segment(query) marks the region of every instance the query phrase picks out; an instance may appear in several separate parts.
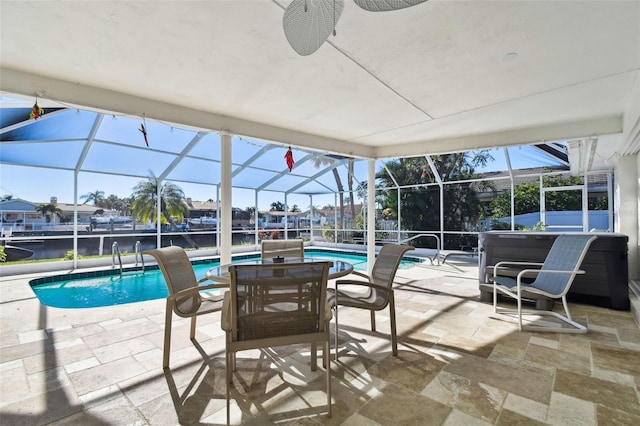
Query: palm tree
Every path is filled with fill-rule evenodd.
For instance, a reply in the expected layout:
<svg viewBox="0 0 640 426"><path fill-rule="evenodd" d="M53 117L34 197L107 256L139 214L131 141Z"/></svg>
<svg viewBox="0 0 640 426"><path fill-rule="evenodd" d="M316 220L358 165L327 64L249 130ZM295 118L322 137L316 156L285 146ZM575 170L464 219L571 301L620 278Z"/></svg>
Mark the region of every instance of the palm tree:
<svg viewBox="0 0 640 426"><path fill-rule="evenodd" d="M332 170L339 194L341 229L344 229L344 197L343 190L344 190L339 173L335 167L333 167ZM313 159L313 164L315 168L319 168L325 166L331 165L336 161L329 157L323 156L319 156Z"/></svg>
<svg viewBox="0 0 640 426"><path fill-rule="evenodd" d="M94 206L101 206L102 203L105 198L104 199L105 194L104 191L98 190L96 190L96 191L85 194L80 197L81 200L85 200L83 204L87 204L88 202L92 202Z"/></svg>
<svg viewBox="0 0 640 426"><path fill-rule="evenodd" d="M9 194L5 195L4 194L1 198L0 196L0 201L8 201L13 199L13 195Z"/></svg>
<svg viewBox="0 0 640 426"><path fill-rule="evenodd" d="M255 223L256 219L255 215L256 211L255 207L253 206L249 207L248 206L245 210L249 213L250 217L254 222L252 223Z"/></svg>
<svg viewBox="0 0 640 426"><path fill-rule="evenodd" d="M355 219L356 214L355 211L354 193L353 188L354 165L354 158L349 158L348 173L348 180L349 200L351 211L352 219Z"/></svg>
<svg viewBox="0 0 640 426"><path fill-rule="evenodd" d="M42 203L36 207L35 211L41 213L46 219L46 223L50 223L53 216L57 216L58 218L62 217L62 210L54 203Z"/></svg>
<svg viewBox="0 0 640 426"><path fill-rule="evenodd" d="M159 179L152 175L148 180L139 182L133 189L133 200L132 207L133 215L145 222L150 220L157 223L157 202L158 188L160 184ZM160 187L161 207L161 214L160 223L165 224L170 222L172 216L177 218L178 222L182 221L185 214L188 214L188 208L183 202L185 196L182 189L177 185L170 183L165 183Z"/></svg>

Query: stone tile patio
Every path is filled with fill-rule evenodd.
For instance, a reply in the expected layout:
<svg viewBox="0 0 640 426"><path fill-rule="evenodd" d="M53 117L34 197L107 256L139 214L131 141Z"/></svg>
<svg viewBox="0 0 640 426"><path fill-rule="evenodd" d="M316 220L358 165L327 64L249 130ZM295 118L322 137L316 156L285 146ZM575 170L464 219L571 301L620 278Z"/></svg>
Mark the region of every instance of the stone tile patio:
<svg viewBox="0 0 640 426"><path fill-rule="evenodd" d="M232 424L459 425L563 424L640 425L640 330L632 313L570 303L573 316L591 330L585 335L519 332L510 319L493 313L492 306L479 301L477 264L463 258L448 260L446 265L432 266L428 263L398 271L396 290L396 305L398 314L399 356L391 357L387 311L377 314L378 333L368 331L369 313L346 308L341 309L340 362L331 361L333 417L326 417L324 370L309 371L307 347L301 346L240 353L232 391ZM188 424L211 425L226 423L224 341L217 314L199 319L197 336L199 343L196 347L188 339L189 321L174 319L171 370L161 370L165 300L80 310L51 308L41 305L29 288L28 281L36 276L1 276L0 282L0 422L4 425L167 425Z"/></svg>

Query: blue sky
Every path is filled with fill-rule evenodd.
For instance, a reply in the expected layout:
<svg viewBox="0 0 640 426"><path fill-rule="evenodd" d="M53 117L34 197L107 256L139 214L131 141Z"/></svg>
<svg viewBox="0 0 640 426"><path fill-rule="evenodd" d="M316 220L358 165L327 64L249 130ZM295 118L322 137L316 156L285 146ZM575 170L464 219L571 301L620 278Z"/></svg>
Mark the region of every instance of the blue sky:
<svg viewBox="0 0 640 426"><path fill-rule="evenodd" d="M2 133L3 142L0 146L0 158L10 164L0 164L0 196L8 195L34 202L47 202L53 197L64 203L74 203L74 172L60 168L73 169L77 163L87 138L98 117L96 112L68 109L52 113L43 119L27 121L33 100L19 100L0 96L2 126L7 126L7 131ZM148 130L152 151L148 152L138 128L144 118L112 115L105 115L101 120L89 153L83 160L83 168L98 170L107 169L114 173L109 175L85 172L79 173L77 194L79 203L82 195L100 190L107 196L114 194L121 198L130 196L135 185L145 178L118 176L117 173L146 176L163 172L179 152L197 136L197 131L182 129L152 120L144 121ZM210 133L201 139L173 172L177 179L217 182L219 174L220 140L218 134ZM285 169L283 154L287 146L279 146L266 152L254 163L255 169L236 177L236 184L257 187L274 175ZM517 168L529 168L557 164L551 158L529 146L510 147L512 167ZM268 142L233 136L232 155L235 163L240 164L262 150ZM275 186L284 191L309 176L317 174L320 169L309 162L296 164L292 174L283 176ZM200 201L217 198L216 186L176 181L187 197ZM233 207L246 208L255 204L254 190L233 189ZM259 195L258 204L260 210L267 210L273 201L285 202L283 193L262 191ZM494 160L482 171L488 172L507 169L502 148L493 151ZM287 200L288 206L297 205L304 210L312 203L308 196L292 195ZM334 194L315 195L312 201L315 206L334 205L336 201ZM367 161L355 161L356 182L366 180ZM334 186L332 173L327 173L319 179L325 183L315 186L322 191L326 189L323 185ZM13 165L34 163L61 168L26 167ZM345 183L347 178L347 167L345 162L338 169ZM296 160L310 153L293 148ZM11 144L12 141L32 141L26 144ZM141 163L143 149L146 165ZM377 161L377 168L381 170L382 162ZM203 162L205 157L216 161Z"/></svg>
<svg viewBox="0 0 640 426"><path fill-rule="evenodd" d="M73 203L73 172L51 169L6 165L0 165L0 195L7 195L35 202L47 202L52 197L57 197L58 202ZM80 173L78 187L78 200L82 195L99 190L104 191L106 196L114 194L122 198L129 196L134 186L143 179L91 173ZM527 147L510 147L512 166L516 168L526 168L557 164L544 154ZM200 201L217 198L215 187L205 185L178 183L188 197ZM246 208L254 205L255 199L253 190L235 189L232 196L234 207ZM497 171L507 169L502 148L492 152L495 161L489 163L484 171ZM272 201L285 201L280 193L265 192L260 195L258 202L259 210L267 210ZM310 201L308 196L293 195L288 198L288 205L296 204L304 210L309 207ZM312 203L317 206L335 203L333 195L321 196L315 195Z"/></svg>
<svg viewBox="0 0 640 426"><path fill-rule="evenodd" d="M0 196L11 195L15 198L19 198L34 202L48 202L51 197L57 197L58 202L67 203L73 203L74 198L73 189L73 173L68 171L53 170L31 167L21 167L2 164L0 168ZM123 198L131 195L133 186L143 179L84 173L80 175L78 187L78 200L81 204L80 196L98 190L104 191L106 196L113 194ZM186 196L198 201L205 201L209 199L216 199L215 187L195 184L177 183L183 190ZM253 190L235 189L232 195L234 207L245 208L254 205L255 201ZM260 195L258 202L259 210L268 210L272 201L284 201L282 194L273 192L265 192ZM302 195L290 195L287 201L290 206L296 204L303 210L307 209L310 203L309 197ZM314 195L313 204L321 207L327 204L335 204L333 195L326 196Z"/></svg>

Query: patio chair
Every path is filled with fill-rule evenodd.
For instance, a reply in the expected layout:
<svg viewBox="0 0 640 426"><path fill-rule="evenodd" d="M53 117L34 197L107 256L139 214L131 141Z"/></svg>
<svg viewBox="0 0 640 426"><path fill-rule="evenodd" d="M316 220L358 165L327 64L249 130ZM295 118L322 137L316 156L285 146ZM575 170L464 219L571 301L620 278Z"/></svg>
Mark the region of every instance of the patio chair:
<svg viewBox="0 0 640 426"><path fill-rule="evenodd" d="M368 280L336 280L336 289L329 289L329 302L335 310L335 338L336 360L338 360L338 306L345 306L369 310L371 318L371 331L376 332L375 317L375 311L379 311L389 307L392 348L393 356L397 356L397 342L394 292L392 287L396 273L402 258L406 252L414 249L415 247L395 244L386 244L381 249L372 268L371 276L358 271L352 273ZM365 287L366 291L360 292L342 290L338 288L345 285Z"/></svg>
<svg viewBox="0 0 640 426"><path fill-rule="evenodd" d="M263 240L261 244L261 257L263 260L267 259L271 259L275 257L292 258L304 258L304 241L301 239L293 239L289 240Z"/></svg>
<svg viewBox="0 0 640 426"><path fill-rule="evenodd" d="M331 310L327 303L326 290L328 273L331 261L320 262L244 265L232 265L229 269L231 280L230 291L225 294L221 325L226 334L227 422L229 421L229 385L232 381L232 372L236 366L236 353L239 351L305 343L311 343L311 370L317 370L317 342L324 342L323 354L326 376L328 415L331 416L331 394L330 369L327 362L330 349L329 324L331 317Z"/></svg>
<svg viewBox="0 0 640 426"><path fill-rule="evenodd" d="M169 294L166 300L164 344L163 355L163 368L168 368L170 355L172 317L173 313L184 318L191 318L190 339L195 342L196 317L205 314L221 311L223 296L222 291L215 293L207 292L203 293L203 291L215 289L228 289L228 284L213 284L201 286L200 284L208 278L197 280L191 263L183 248L176 246L171 246L158 249L145 251L144 253L153 256L156 260L163 274Z"/></svg>
<svg viewBox="0 0 640 426"><path fill-rule="evenodd" d="M556 238L543 263L516 262L502 261L494 265L493 288L493 295L494 313L517 313L519 330L580 333L587 333L586 327L572 320L566 300L566 296L576 275L585 273L579 268L592 242L597 239L597 236L580 234L562 234ZM553 300L561 298L566 315L557 312L544 310L522 311L522 300L544 296ZM570 328L559 326L556 322L548 325L523 325L522 314L552 316L571 326ZM515 299L517 303L517 310L502 308L497 306L498 292ZM538 266L535 269L529 268L521 270L516 277L500 276L500 267L521 267ZM536 279L529 284L522 282L524 278L531 277L533 273Z"/></svg>

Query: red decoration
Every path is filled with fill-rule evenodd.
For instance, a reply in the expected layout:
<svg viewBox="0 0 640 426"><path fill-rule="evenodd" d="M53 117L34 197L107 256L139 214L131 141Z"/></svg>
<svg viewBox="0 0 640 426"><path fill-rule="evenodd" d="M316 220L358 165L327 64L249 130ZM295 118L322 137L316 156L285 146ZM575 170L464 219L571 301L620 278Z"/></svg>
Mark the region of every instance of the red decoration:
<svg viewBox="0 0 640 426"><path fill-rule="evenodd" d="M39 118L43 115L44 115L44 109L39 106L36 99L36 101L31 110L30 114L30 118L33 119L37 120Z"/></svg>
<svg viewBox="0 0 640 426"><path fill-rule="evenodd" d="M291 148L289 147L284 157L286 159L286 163L289 170L291 172L294 165L293 153L292 152Z"/></svg>
<svg viewBox="0 0 640 426"><path fill-rule="evenodd" d="M146 146L149 147L149 145L147 136L147 132L144 124L141 124L140 129L138 129L143 135Z"/></svg>

